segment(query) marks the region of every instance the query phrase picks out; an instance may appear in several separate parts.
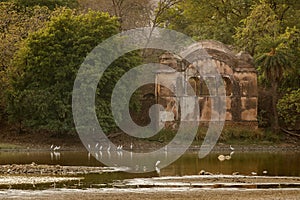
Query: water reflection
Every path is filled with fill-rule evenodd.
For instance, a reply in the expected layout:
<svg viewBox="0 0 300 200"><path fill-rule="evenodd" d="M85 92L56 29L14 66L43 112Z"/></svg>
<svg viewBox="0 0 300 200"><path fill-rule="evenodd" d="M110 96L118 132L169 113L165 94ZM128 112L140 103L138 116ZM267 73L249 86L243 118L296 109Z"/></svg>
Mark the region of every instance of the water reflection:
<svg viewBox="0 0 300 200"><path fill-rule="evenodd" d="M57 152L53 151L55 152L50 152L51 161L55 160L56 161L60 160L60 152Z"/></svg>
<svg viewBox="0 0 300 200"><path fill-rule="evenodd" d="M225 160L221 163L218 159L218 154L209 154L206 158L202 159L198 159L196 155L190 154L186 154L177 161L163 170L161 170L161 176L177 175L177 176L198 174L202 170L208 171L214 174L232 174L239 171L239 174L248 175L253 175L250 173L254 172L258 175L266 175L277 176L300 176L300 171L299 167L300 159L300 153L239 153L235 152L232 156L230 160Z"/></svg>
<svg viewBox="0 0 300 200"><path fill-rule="evenodd" d="M194 175L198 174L201 170L205 170L214 174L232 174L235 172L239 172L239 174L249 175L253 172L259 175L266 175L277 176L300 176L300 171L299 167L300 159L300 153L290 153L286 152L276 153L241 153L235 152L231 157L231 159L226 159L221 163L218 158L219 154L212 153L203 159L199 159L197 153L186 153L179 159L167 167L161 169L159 168L159 176L173 176ZM134 159L134 157L125 157L119 152L112 152L109 154L106 152L101 152L91 155L84 151L82 152L73 152L63 151L59 152L51 151L52 152L0 152L0 164L28 164L34 162L38 164L52 164L82 166L103 166L95 157L109 156L114 159ZM155 166L159 167L159 163Z"/></svg>

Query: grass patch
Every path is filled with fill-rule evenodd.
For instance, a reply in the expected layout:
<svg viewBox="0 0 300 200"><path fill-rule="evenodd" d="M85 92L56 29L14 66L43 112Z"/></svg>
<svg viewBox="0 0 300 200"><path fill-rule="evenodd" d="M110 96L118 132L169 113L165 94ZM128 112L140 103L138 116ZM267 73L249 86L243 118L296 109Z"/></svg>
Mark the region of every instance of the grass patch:
<svg viewBox="0 0 300 200"><path fill-rule="evenodd" d="M256 144L260 143L263 144L277 143L283 141L284 138L283 135L278 135L267 129L257 129L246 127L239 126L235 127L224 127L218 141L223 143L238 144ZM198 139L203 140L206 134L206 132L203 128L198 131Z"/></svg>
<svg viewBox="0 0 300 200"><path fill-rule="evenodd" d="M220 136L217 142L232 144L272 144L282 142L284 139L284 135L280 134L274 134L271 130L267 129L253 129L246 127L238 126L240 127L224 127ZM155 141L163 143L170 142L174 138L178 131L174 130L163 129L159 133L152 137L145 140L151 141ZM208 127L199 127L196 137L195 136L194 142L199 143L199 141L203 141L207 133Z"/></svg>
<svg viewBox="0 0 300 200"><path fill-rule="evenodd" d="M168 142L170 142L175 136L177 132L178 131L167 129L162 129L162 130L153 136L149 138L148 138L145 140L151 141L155 141L163 143Z"/></svg>

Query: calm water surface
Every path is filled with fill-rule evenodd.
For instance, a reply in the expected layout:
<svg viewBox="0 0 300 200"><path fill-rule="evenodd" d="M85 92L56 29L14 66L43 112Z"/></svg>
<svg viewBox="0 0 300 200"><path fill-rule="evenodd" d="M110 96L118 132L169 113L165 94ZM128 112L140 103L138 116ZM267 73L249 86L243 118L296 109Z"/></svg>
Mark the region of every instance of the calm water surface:
<svg viewBox="0 0 300 200"><path fill-rule="evenodd" d="M300 162L300 153L288 153L284 152L280 153L234 153L231 159L220 162L218 159L219 154L212 153L202 159L198 159L198 154L189 152L185 154L179 159L170 165L160 170L160 174L154 172L143 174L135 174L123 172L96 174L79 175L85 177L80 183L76 182L70 182L57 184L56 187L71 188L110 187L121 180L135 178L146 178L162 176L173 176L196 175L202 170L204 170L216 174L226 174L230 175L234 172L238 172L243 175L249 175L255 171L258 175L262 175L263 170L267 170L269 176L300 176L300 170L299 166ZM56 155L48 151L42 152L10 152L0 151L0 164L29 164L33 162L37 164L43 164L73 166L104 166L92 156L89 157L87 152L79 152L63 151ZM54 187L52 182L48 184L42 184L35 187L31 185L14 185L12 189L46 189ZM8 186L1 186L2 190Z"/></svg>
<svg viewBox="0 0 300 200"><path fill-rule="evenodd" d="M255 152L251 153L241 153L235 152L230 160L226 160L221 163L217 158L219 154L212 153L202 159L199 159L197 153L190 152L185 154L179 159L167 167L161 169L160 176L172 176L197 175L201 169L215 174L232 174L234 171L244 175L249 175L253 172L256 172L260 176L264 170L268 170L268 175L275 176L300 176L300 152L262 153ZM0 152L0 164L29 164L33 162L40 164L52 164L82 166L103 166L103 164L98 161L93 157L89 157L87 152L75 152L63 151L55 155L50 153L49 151L45 152L4 152ZM128 176L136 177L135 173ZM127 174L125 178L128 178Z"/></svg>

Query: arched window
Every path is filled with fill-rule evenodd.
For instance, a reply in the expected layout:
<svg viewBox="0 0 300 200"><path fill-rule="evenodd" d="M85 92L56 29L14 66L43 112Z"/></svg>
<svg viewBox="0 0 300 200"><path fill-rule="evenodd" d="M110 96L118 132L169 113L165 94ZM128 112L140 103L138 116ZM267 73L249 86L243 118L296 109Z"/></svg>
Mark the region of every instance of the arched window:
<svg viewBox="0 0 300 200"><path fill-rule="evenodd" d="M231 79L228 77L222 77L223 79L224 85L226 92L226 96L231 96L232 94L232 87L233 87Z"/></svg>
<svg viewBox="0 0 300 200"><path fill-rule="evenodd" d="M205 76L201 79L200 84L200 96L215 96L216 94L217 85L216 78L213 76Z"/></svg>
<svg viewBox="0 0 300 200"><path fill-rule="evenodd" d="M198 77L190 77L188 81L190 85L190 87L187 87L187 91L188 95L191 95L189 96L194 95L199 96L200 94L200 78Z"/></svg>

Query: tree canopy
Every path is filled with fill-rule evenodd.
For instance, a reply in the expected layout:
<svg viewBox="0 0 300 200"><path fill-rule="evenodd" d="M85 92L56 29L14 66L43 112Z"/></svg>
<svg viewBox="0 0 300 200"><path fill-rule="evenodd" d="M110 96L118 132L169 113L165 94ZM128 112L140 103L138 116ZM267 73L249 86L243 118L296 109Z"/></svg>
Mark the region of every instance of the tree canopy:
<svg viewBox="0 0 300 200"><path fill-rule="evenodd" d="M63 131L71 130L73 126L71 114L71 90L77 69L88 52L105 39L123 30L150 25L169 28L186 34L197 40L208 39L218 40L236 49L236 51L246 50L257 60L256 65L259 75L259 83L261 87L269 87L276 82L276 94L279 100L288 91L298 89L300 84L300 5L298 0L183 0L161 0L157 1L133 0L37 0L30 1L14 0L0 0L0 121L7 116L12 120L32 127ZM103 98L97 100L97 111L103 118L98 117L108 130L112 128L113 120L109 113L110 93L114 84L122 74L140 61L136 53L126 55L113 63L112 68L104 74L103 79L98 88ZM157 56L149 50L147 57ZM292 67L285 69L287 62ZM282 118L287 116L279 113ZM284 97L286 101L290 100Z"/></svg>
<svg viewBox="0 0 300 200"><path fill-rule="evenodd" d="M53 10L57 7L61 7L64 6L72 8L74 8L78 6L78 4L77 0L31 0L27 1L21 0L0 0L0 2L10 2L14 3L19 6L22 7L26 7L43 6L47 7L52 10Z"/></svg>
<svg viewBox="0 0 300 200"><path fill-rule="evenodd" d="M300 89L298 89L296 90L288 91L278 103L278 109L279 115L284 121L287 124L288 128L292 128L296 126L299 128L300 116Z"/></svg>
<svg viewBox="0 0 300 200"><path fill-rule="evenodd" d="M90 11L84 15L70 9L63 8L55 11L56 13L45 27L29 35L18 52L14 60L14 67L11 71L11 87L8 103L8 112L12 120L16 120L21 123L34 128L39 128L61 132L66 132L74 129L72 115L71 104L73 84L79 67L88 53L102 41L114 34L118 33L119 27L117 19L111 17L106 13ZM110 91L108 85L112 85L122 72L128 70L136 60L133 54L131 60L129 55L126 59L120 59L113 64L112 69L104 75L104 81L100 82L99 89L104 97L108 96ZM108 107L110 98L105 98L98 103L102 110L101 116L105 116L109 119ZM114 125L110 125L107 129Z"/></svg>
<svg viewBox="0 0 300 200"><path fill-rule="evenodd" d="M33 7L22 9L17 5L13 3L9 2L0 2L0 36L1 40L0 47L0 120L4 117L6 104L5 92L9 86L8 82L9 78L7 75L7 71L14 57L15 53L19 48L21 41L27 38L28 34L35 31L44 26L45 23L50 19L51 11L46 7L35 6Z"/></svg>

